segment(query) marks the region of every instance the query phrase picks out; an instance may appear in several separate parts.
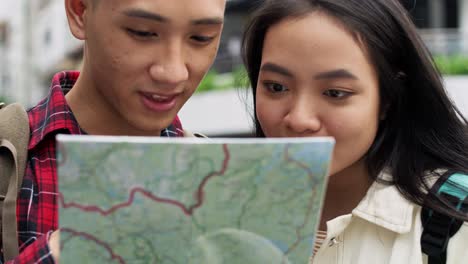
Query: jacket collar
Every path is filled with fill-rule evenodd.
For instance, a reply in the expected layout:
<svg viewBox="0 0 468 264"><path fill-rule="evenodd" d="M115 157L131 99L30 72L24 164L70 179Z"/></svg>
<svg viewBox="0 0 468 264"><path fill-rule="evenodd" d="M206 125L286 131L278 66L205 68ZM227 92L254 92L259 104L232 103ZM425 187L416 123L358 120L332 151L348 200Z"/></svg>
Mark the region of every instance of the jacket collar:
<svg viewBox="0 0 468 264"><path fill-rule="evenodd" d="M388 185L375 181L368 191L364 198L352 212L352 215L361 218L384 228L400 234L409 232L412 226L414 215L413 213L416 205L405 198L394 185ZM389 176L385 174L381 176L384 180L389 178Z"/></svg>

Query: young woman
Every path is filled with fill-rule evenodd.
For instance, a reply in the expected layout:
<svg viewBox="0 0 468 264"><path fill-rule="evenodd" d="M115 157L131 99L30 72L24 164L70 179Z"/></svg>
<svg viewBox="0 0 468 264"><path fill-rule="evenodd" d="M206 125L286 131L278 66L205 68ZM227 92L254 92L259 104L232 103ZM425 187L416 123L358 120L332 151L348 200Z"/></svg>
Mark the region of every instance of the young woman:
<svg viewBox="0 0 468 264"><path fill-rule="evenodd" d="M452 103L443 87L442 80L406 11L397 0L270 0L264 2L249 22L244 38L243 55L253 90L257 135L261 137L287 137L332 136L336 141L328 187L312 261L314 263L434 263L438 261L450 263L464 263L468 257L468 223L468 214L462 208L467 208L468 164L468 136L467 121ZM434 237L433 230L444 229L433 219L431 227L423 226L422 213L428 207L431 217L440 212L451 220L457 219L462 227L449 240L447 248L443 245L450 236L442 232L442 249L440 253L420 240L424 236ZM458 179L455 185L460 202L455 206L433 186L446 182L450 179ZM428 262L427 255L421 251L428 247L433 255Z"/></svg>

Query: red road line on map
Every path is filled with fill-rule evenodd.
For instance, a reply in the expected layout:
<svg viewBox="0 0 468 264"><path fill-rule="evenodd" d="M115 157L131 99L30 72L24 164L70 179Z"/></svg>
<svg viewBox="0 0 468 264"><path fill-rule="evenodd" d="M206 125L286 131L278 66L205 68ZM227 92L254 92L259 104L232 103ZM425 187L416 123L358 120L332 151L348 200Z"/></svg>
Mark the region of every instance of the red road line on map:
<svg viewBox="0 0 468 264"><path fill-rule="evenodd" d="M285 152L284 156L285 160L291 163L295 164L306 171L311 180L313 180L313 173L309 166L308 166L305 164L293 159L290 155L289 153L289 149L290 145L288 144L285 148Z"/></svg>
<svg viewBox="0 0 468 264"><path fill-rule="evenodd" d="M84 232L80 232L69 228L61 228L60 231L70 233L72 236L81 237L94 242L99 245L105 248L111 256L111 259L115 259L116 260L121 264L125 264L125 262L123 258L113 252L112 248L108 244L89 234Z"/></svg>
<svg viewBox="0 0 468 264"><path fill-rule="evenodd" d="M62 193L59 193L59 198L62 204L63 208L77 208L83 211L88 212L95 212L105 216L109 215L119 210L130 206L134 201L136 193L140 193L146 197L154 201L162 203L167 204L173 205L181 209L185 215L189 216L193 215L194 210L202 206L204 199L204 188L210 178L223 175L226 171L230 158L230 154L228 148L226 144L223 144L223 149L225 156L221 170L218 172L213 172L207 175L202 181L197 189L196 194L196 198L197 202L188 208L182 203L178 201L169 199L161 198L154 195L150 192L140 187L136 187L131 190L128 201L116 205L107 210L105 210L97 206L84 205L72 202L68 203L65 203Z"/></svg>
<svg viewBox="0 0 468 264"><path fill-rule="evenodd" d="M223 144L223 149L225 156L225 158L223 162L222 168L220 172L214 172L206 176L202 181L197 190L197 203L193 205L189 208L189 210L192 214L195 209L197 209L202 206L204 199L204 188L210 178L223 175L227 169L228 164L230 159L230 154L228 148L226 144Z"/></svg>

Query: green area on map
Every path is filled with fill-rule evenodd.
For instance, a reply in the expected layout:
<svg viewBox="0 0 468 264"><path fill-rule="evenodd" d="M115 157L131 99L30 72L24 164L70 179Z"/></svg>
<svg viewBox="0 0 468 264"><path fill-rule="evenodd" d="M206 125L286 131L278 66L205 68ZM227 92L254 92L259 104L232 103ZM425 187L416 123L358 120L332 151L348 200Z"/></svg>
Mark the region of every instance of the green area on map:
<svg viewBox="0 0 468 264"><path fill-rule="evenodd" d="M253 144L231 142L227 144L215 143L209 144L167 143L161 144L117 142L98 143L94 142L74 142L71 136L60 141L58 166L60 195L61 263L150 263L173 264L183 263L232 264L243 264L306 263L310 256L320 211L333 142L328 139L297 143Z"/></svg>

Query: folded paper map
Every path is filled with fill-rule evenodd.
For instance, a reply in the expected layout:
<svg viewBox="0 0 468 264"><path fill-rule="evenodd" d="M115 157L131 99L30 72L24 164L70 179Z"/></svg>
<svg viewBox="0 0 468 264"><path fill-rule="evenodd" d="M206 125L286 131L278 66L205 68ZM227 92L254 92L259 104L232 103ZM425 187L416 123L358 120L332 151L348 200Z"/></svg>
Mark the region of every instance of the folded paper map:
<svg viewBox="0 0 468 264"><path fill-rule="evenodd" d="M70 136L58 135L59 220L61 231L61 263L139 263L184 264L188 263L205 264L242 264L307 263L311 254L327 181L327 177L334 141L329 138L279 139L175 139L165 138Z"/></svg>

